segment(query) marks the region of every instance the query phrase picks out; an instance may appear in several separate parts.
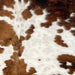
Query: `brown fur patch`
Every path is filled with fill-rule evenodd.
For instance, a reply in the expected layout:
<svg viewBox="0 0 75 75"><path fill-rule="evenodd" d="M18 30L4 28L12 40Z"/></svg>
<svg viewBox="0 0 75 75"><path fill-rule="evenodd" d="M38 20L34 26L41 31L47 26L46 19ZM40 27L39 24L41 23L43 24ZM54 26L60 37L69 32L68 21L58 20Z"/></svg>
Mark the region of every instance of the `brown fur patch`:
<svg viewBox="0 0 75 75"><path fill-rule="evenodd" d="M4 52L4 49L2 48L0 48L0 54Z"/></svg>
<svg viewBox="0 0 75 75"><path fill-rule="evenodd" d="M61 37L60 35L56 35L55 40L55 42L59 45L63 47L67 47L69 46L65 43L64 42Z"/></svg>
<svg viewBox="0 0 75 75"><path fill-rule="evenodd" d="M36 6L34 12L36 13L34 14L41 15L43 14L43 12L42 8L38 7L39 6Z"/></svg>
<svg viewBox="0 0 75 75"><path fill-rule="evenodd" d="M0 9L4 8L3 7L3 5L8 6L6 7L14 8L15 1L13 0L0 0L0 6L1 8Z"/></svg>
<svg viewBox="0 0 75 75"><path fill-rule="evenodd" d="M18 53L16 52L15 51L11 57L12 59L5 61L7 67L6 67L3 69L4 75L11 75L9 74L14 75L31 75L36 72L34 68L32 66L29 71L30 72L26 72L27 65L24 61L24 59L19 59L18 57Z"/></svg>
<svg viewBox="0 0 75 75"><path fill-rule="evenodd" d="M67 69L69 69L69 72L67 73L72 74L75 72L75 56L70 55L66 54L64 54L59 56L58 55L58 59L61 64L60 67ZM69 62L73 65L66 65L67 62Z"/></svg>
<svg viewBox="0 0 75 75"><path fill-rule="evenodd" d="M10 17L8 18L13 19L15 17L11 14L14 14L10 11L6 10L1 10L0 12L0 16L6 17Z"/></svg>
<svg viewBox="0 0 75 75"><path fill-rule="evenodd" d="M25 32L27 35L25 38L25 40L29 40L31 36L31 35L34 31L34 27L35 28L32 24L29 29Z"/></svg>
<svg viewBox="0 0 75 75"><path fill-rule="evenodd" d="M32 17L32 16L31 12L27 9L25 9L22 13L23 18L26 20Z"/></svg>
<svg viewBox="0 0 75 75"><path fill-rule="evenodd" d="M62 33L63 31L63 29L58 29L57 31L58 33Z"/></svg>
<svg viewBox="0 0 75 75"><path fill-rule="evenodd" d="M15 33L11 25L4 21L5 20L0 20L0 44L6 46L8 46L10 44L13 37L14 35L15 37Z"/></svg>
<svg viewBox="0 0 75 75"><path fill-rule="evenodd" d="M71 30L71 32L75 37L75 30Z"/></svg>

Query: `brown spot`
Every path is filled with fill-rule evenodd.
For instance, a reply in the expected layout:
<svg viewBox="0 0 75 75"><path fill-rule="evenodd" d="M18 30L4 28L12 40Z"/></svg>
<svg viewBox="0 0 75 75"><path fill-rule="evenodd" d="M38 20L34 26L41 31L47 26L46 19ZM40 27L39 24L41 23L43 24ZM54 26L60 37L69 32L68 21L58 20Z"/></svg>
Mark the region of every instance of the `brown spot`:
<svg viewBox="0 0 75 75"><path fill-rule="evenodd" d="M64 47L68 47L69 46L65 43L64 42L61 37L62 36L56 35L55 40L55 42L59 45Z"/></svg>
<svg viewBox="0 0 75 75"><path fill-rule="evenodd" d="M22 46L22 42L24 39L23 35L22 37L21 35L19 40L17 36L14 36L12 40L13 49L17 51L18 51L18 55L21 56L24 49L24 46Z"/></svg>
<svg viewBox="0 0 75 75"><path fill-rule="evenodd" d="M59 66L65 69L69 69L69 72L67 73L72 74L75 72L75 56L66 54L62 54L64 55L60 55L58 58L59 62L62 64ZM67 62L69 62L73 65L66 65Z"/></svg>
<svg viewBox="0 0 75 75"><path fill-rule="evenodd" d="M35 11L35 14L40 15L44 14L43 13L43 10L39 7L37 5L34 11Z"/></svg>
<svg viewBox="0 0 75 75"><path fill-rule="evenodd" d="M4 52L4 49L2 48L0 48L0 54Z"/></svg>
<svg viewBox="0 0 75 75"><path fill-rule="evenodd" d="M21 35L19 40L18 38L14 31L13 30L12 26L6 22L2 20L1 22L0 20L0 44L4 46L7 46L11 44L13 45L13 49L18 51L18 55L21 56L22 53L24 48L22 45L22 42L25 38L22 36Z"/></svg>
<svg viewBox="0 0 75 75"><path fill-rule="evenodd" d="M38 61L41 61L41 59L38 59Z"/></svg>
<svg viewBox="0 0 75 75"><path fill-rule="evenodd" d="M61 26L64 26L66 30L70 30L71 28L75 28L75 22L65 22L64 20L60 20L62 21L58 23L60 27Z"/></svg>
<svg viewBox="0 0 75 75"><path fill-rule="evenodd" d="M20 36L20 39L19 41L21 44L24 39L25 41L25 37L24 36Z"/></svg>
<svg viewBox="0 0 75 75"><path fill-rule="evenodd" d="M11 42L12 37L13 38L14 35L15 37L15 33L11 25L4 21L5 20L0 20L0 44L6 46L8 46Z"/></svg>
<svg viewBox="0 0 75 75"><path fill-rule="evenodd" d="M22 54L24 50L24 46L21 46L18 52L18 53L19 58Z"/></svg>
<svg viewBox="0 0 75 75"><path fill-rule="evenodd" d="M25 32L27 35L25 38L25 40L29 40L31 36L31 35L34 31L34 26L32 24L29 29Z"/></svg>
<svg viewBox="0 0 75 75"><path fill-rule="evenodd" d="M58 24L60 25L58 26L64 26L66 30L70 30L71 28L75 28L75 15L71 17L70 16L68 21L70 22L65 22L62 18L61 20Z"/></svg>
<svg viewBox="0 0 75 75"><path fill-rule="evenodd" d="M3 40L5 41L1 40L0 43L3 47L4 46L9 46L12 42L12 38L8 38L8 39Z"/></svg>
<svg viewBox="0 0 75 75"><path fill-rule="evenodd" d="M6 5L8 7L14 8L15 1L13 0L1 0L5 3L3 4Z"/></svg>
<svg viewBox="0 0 75 75"><path fill-rule="evenodd" d="M31 36L29 35L28 34L25 38L25 40L29 40Z"/></svg>
<svg viewBox="0 0 75 75"><path fill-rule="evenodd" d="M14 36L12 40L12 43L14 50L19 50L21 45L21 42L20 44L17 36Z"/></svg>
<svg viewBox="0 0 75 75"><path fill-rule="evenodd" d="M33 17L32 16L31 12L27 9L25 9L22 13L23 18L26 20L29 18Z"/></svg>
<svg viewBox="0 0 75 75"><path fill-rule="evenodd" d="M56 15L54 14L48 14L46 17L47 22L45 23L41 23L41 27L46 27L47 28L51 26L53 21L56 21L57 19Z"/></svg>
<svg viewBox="0 0 75 75"><path fill-rule="evenodd" d="M62 33L63 31L63 29L58 29L57 31L58 33Z"/></svg>
<svg viewBox="0 0 75 75"><path fill-rule="evenodd" d="M10 75L11 74L11 75L33 75L36 72L35 69L33 67L30 68L29 72L26 72L27 64L24 62L24 59L20 59L18 58L18 53L14 52L13 55L11 56L12 59L5 61L7 67L6 67L3 70L4 75ZM13 59L13 60L12 60Z"/></svg>
<svg viewBox="0 0 75 75"><path fill-rule="evenodd" d="M29 29L25 32L27 34L31 34L35 31L33 31L34 27L32 24Z"/></svg>
<svg viewBox="0 0 75 75"><path fill-rule="evenodd" d="M27 1L29 0L24 0L25 3L29 2Z"/></svg>
<svg viewBox="0 0 75 75"><path fill-rule="evenodd" d="M41 26L47 27L46 28L50 27L53 21L56 21L57 20L57 18L59 18L62 19L63 21L61 21L63 26L63 21L65 21L65 19L70 18L70 15L72 12L75 12L75 0L70 0L68 1L68 0L31 0L30 6L28 7L29 10L31 10L31 9L35 11L36 10L36 7L40 7L41 9L46 9L49 14L46 17L48 17L48 19L46 18L47 19L47 22L46 23L41 23ZM75 24L74 23L72 23L68 25L68 24L65 24L66 29L72 28L71 27L75 27ZM65 11L65 12L64 12ZM62 13L62 14L61 13ZM49 17L48 16L49 16ZM75 20L75 19L74 19Z"/></svg>
<svg viewBox="0 0 75 75"><path fill-rule="evenodd" d="M5 16L11 18L9 19L13 19L15 17L11 14L14 14L10 11L6 10L1 10L0 12L0 16L4 16L3 17Z"/></svg>
<svg viewBox="0 0 75 75"><path fill-rule="evenodd" d="M14 8L15 1L13 0L0 0L0 9L4 9L3 8L4 5L11 8Z"/></svg>
<svg viewBox="0 0 75 75"><path fill-rule="evenodd" d="M3 8L3 0L0 0L0 10L4 9Z"/></svg>
<svg viewBox="0 0 75 75"><path fill-rule="evenodd" d="M35 9L36 6L38 6L42 8L44 8L48 6L48 0L31 0L31 3L29 7L27 8L34 9Z"/></svg>
<svg viewBox="0 0 75 75"><path fill-rule="evenodd" d="M71 32L75 37L75 30L71 30Z"/></svg>

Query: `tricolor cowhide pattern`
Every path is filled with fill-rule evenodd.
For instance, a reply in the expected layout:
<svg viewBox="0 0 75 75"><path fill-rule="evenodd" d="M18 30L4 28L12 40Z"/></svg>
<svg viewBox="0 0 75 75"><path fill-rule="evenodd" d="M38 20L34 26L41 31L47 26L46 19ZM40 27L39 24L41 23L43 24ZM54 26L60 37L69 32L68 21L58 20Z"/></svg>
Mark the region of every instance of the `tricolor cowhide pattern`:
<svg viewBox="0 0 75 75"><path fill-rule="evenodd" d="M75 0L0 0L0 75L75 75Z"/></svg>

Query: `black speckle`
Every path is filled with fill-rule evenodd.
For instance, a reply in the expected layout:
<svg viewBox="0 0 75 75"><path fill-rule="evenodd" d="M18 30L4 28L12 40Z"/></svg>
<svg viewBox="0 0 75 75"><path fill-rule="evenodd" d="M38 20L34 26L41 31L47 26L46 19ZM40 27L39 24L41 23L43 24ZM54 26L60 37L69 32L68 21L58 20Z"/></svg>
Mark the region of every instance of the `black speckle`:
<svg viewBox="0 0 75 75"><path fill-rule="evenodd" d="M21 0L18 1L21 2Z"/></svg>
<svg viewBox="0 0 75 75"><path fill-rule="evenodd" d="M44 8L48 6L48 0L36 0L36 4L37 4L42 7Z"/></svg>
<svg viewBox="0 0 75 75"><path fill-rule="evenodd" d="M56 6L65 6L63 2L58 1L55 5Z"/></svg>

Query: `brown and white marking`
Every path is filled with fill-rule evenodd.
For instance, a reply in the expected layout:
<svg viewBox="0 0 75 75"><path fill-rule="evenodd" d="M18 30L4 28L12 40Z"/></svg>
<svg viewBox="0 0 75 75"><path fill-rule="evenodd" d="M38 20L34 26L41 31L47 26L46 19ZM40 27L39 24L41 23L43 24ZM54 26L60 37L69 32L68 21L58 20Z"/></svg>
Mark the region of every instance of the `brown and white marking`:
<svg viewBox="0 0 75 75"><path fill-rule="evenodd" d="M1 52L0 57L1 62L0 63L1 67L0 68L0 75L10 75L11 72L11 75L35 75L33 74L40 75L71 75L69 74L75 75L74 63L75 55L75 36L73 34L74 34L75 22L74 23L75 18L68 16L69 20L69 22L67 22L62 19L59 21L57 17L63 16L61 17L63 18L67 17L63 15L66 13L59 14L62 12L57 12L52 14L48 13L46 9L43 9L47 6L44 6L44 8L40 7L39 8L39 4L35 4L34 0L13 0L7 0L9 1L4 0L0 0L0 7L1 12L0 17L0 23L2 31L0 33L0 40L1 44L0 48L3 48L4 50L5 51ZM69 66L63 63L71 63L73 64ZM40 59L42 61L37 61ZM64 69L66 65L66 67L68 68ZM29 2L33 2L32 4ZM57 3L57 0L56 1L55 3ZM70 12L73 11L72 9ZM5 7L5 8L3 7L4 5ZM74 60L71 60L72 58ZM53 1L55 0L50 0ZM68 30L67 28L68 26ZM70 33L72 32L72 34ZM69 59L70 57L71 59ZM53 9L52 10L53 12ZM63 30L60 30L61 29Z"/></svg>

